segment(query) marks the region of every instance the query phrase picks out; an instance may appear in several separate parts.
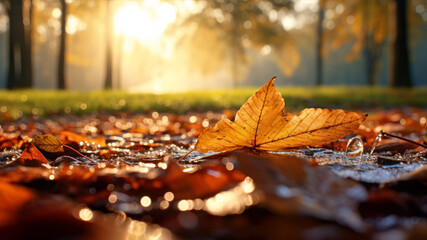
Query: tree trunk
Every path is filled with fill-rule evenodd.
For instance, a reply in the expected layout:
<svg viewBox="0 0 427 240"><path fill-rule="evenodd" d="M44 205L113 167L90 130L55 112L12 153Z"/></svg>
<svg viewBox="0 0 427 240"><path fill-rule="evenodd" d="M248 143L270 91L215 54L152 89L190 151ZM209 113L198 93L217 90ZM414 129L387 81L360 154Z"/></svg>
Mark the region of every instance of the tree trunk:
<svg viewBox="0 0 427 240"><path fill-rule="evenodd" d="M113 36L112 35L113 29L113 25L111 13L111 2L112 1L108 0L106 2L106 36L105 34L106 42L106 54L105 77L105 81L104 88L107 89L112 89L113 87L112 74L112 40Z"/></svg>
<svg viewBox="0 0 427 240"><path fill-rule="evenodd" d="M407 14L407 4L406 0L396 0L392 2L391 8L395 15L394 22L394 33L392 37L391 68L390 87L411 87L412 85L410 76L409 65L408 35Z"/></svg>
<svg viewBox="0 0 427 240"><path fill-rule="evenodd" d="M33 18L32 20L33 14L33 1L29 0L28 11L26 15L23 19L24 19L24 47L22 53L22 59L23 79L25 87L32 87L33 85L32 72L32 36Z"/></svg>
<svg viewBox="0 0 427 240"><path fill-rule="evenodd" d="M369 0L363 2L362 11L362 23L363 29L365 29L363 32L363 54L365 62L366 73L367 83L369 86L373 86L375 81L374 80L374 65L373 50L374 52L373 34L376 34L371 32L372 27L370 25L370 21L372 16L370 15L371 11L370 12L372 6Z"/></svg>
<svg viewBox="0 0 427 240"><path fill-rule="evenodd" d="M30 87L28 79L25 78L29 77L22 72L25 70L24 62L25 54L25 40L23 18L23 5L22 0L10 0L9 3L9 9L8 9L10 29L9 30L9 64L8 77L7 88L11 89L20 88Z"/></svg>
<svg viewBox="0 0 427 240"><path fill-rule="evenodd" d="M316 81L314 85L319 86L323 84L323 46L323 24L324 16L325 10L324 12L325 1L323 0L319 0L318 21L317 25L317 29L316 56Z"/></svg>
<svg viewBox="0 0 427 240"><path fill-rule="evenodd" d="M238 75L238 48L238 44L240 44L238 40L238 18L239 18L238 14L239 14L237 10L233 10L232 13L232 26L233 32L232 30L231 51L231 80L232 88L236 88L237 86L239 76ZM237 8L240 3L239 1L237 4L236 2L234 8Z"/></svg>
<svg viewBox="0 0 427 240"><path fill-rule="evenodd" d="M116 54L116 61L115 66L117 67L115 68L116 80L117 88L120 89L122 88L122 71L123 47L124 37L123 35L119 35L116 46L117 51Z"/></svg>
<svg viewBox="0 0 427 240"><path fill-rule="evenodd" d="M61 15L61 24L60 45L59 52L58 67L57 71L58 77L58 89L66 89L65 72L65 62L66 42L66 26L67 10L67 6L65 0L60 0L62 14Z"/></svg>

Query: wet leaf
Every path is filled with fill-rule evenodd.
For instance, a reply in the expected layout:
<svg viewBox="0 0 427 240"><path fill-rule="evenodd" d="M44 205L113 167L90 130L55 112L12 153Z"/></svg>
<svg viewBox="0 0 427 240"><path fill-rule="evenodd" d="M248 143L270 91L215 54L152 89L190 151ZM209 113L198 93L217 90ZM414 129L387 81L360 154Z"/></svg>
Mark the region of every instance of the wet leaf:
<svg viewBox="0 0 427 240"><path fill-rule="evenodd" d="M33 144L37 147L45 151L50 152L58 152L63 151L63 145L61 141L57 138L55 136L48 134L44 134L46 135L41 135L34 138L33 140Z"/></svg>
<svg viewBox="0 0 427 240"><path fill-rule="evenodd" d="M245 176L240 172L227 170L225 166L221 165L203 167L192 173L186 173L182 171L181 167L171 162L168 169L168 174L164 179L164 181L175 194L177 198L181 199L188 198L192 199L212 195L243 180Z"/></svg>
<svg viewBox="0 0 427 240"><path fill-rule="evenodd" d="M23 142L21 137L20 136L12 137L11 138L6 136L4 136L0 134L0 149L16 147L21 147L22 143Z"/></svg>
<svg viewBox="0 0 427 240"><path fill-rule="evenodd" d="M93 139L83 135L68 131L62 131L60 134L61 138L60 140L63 144L72 145L76 145L78 146L80 142L84 142L93 143L99 145L101 146L99 147L104 147L107 145L104 136L100 136L96 138Z"/></svg>
<svg viewBox="0 0 427 240"><path fill-rule="evenodd" d="M252 178L257 189L262 191L266 196L261 204L280 214L288 214L298 212L325 219L333 220L359 231L364 230L364 225L357 209L359 203L367 199L367 193L363 186L352 181L340 178L327 168L320 166L316 167L310 166L307 160L299 157L294 156L262 153L258 156L256 155L234 152L233 155L239 160L238 169Z"/></svg>
<svg viewBox="0 0 427 240"><path fill-rule="evenodd" d="M48 162L42 153L31 143L30 142L22 153L20 158L16 160L16 163L29 166L38 166L44 163L48 163Z"/></svg>
<svg viewBox="0 0 427 240"><path fill-rule="evenodd" d="M354 112L349 112L342 110L335 110L312 108L305 109L300 114L296 115L289 113L283 114L285 103L280 93L274 85L275 77L274 77L249 99L240 109L237 113L234 122L227 119L219 121L214 128L206 128L200 135L196 144L195 149L200 152L217 151L215 152L230 151L245 148L276 151L284 149L294 149L306 146L315 146L331 142L341 138L351 133L359 127L366 117Z"/></svg>

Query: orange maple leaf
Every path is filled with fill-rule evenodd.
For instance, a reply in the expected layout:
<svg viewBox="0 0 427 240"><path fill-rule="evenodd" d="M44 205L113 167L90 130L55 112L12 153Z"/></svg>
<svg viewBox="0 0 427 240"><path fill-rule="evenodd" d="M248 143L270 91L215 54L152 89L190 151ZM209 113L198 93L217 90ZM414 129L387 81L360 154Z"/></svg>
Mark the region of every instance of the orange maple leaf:
<svg viewBox="0 0 427 240"><path fill-rule="evenodd" d="M234 123L227 119L219 121L214 128L207 128L202 131L198 138L195 148L196 151L203 152L214 151L219 152L237 150L235 149L249 148L255 150L267 150L276 151L286 149L295 149L307 146L315 146L331 142L339 139L351 133L359 127L366 117L357 113L345 111L340 109L336 110L313 108L307 108L297 115L289 113L283 114L285 103L280 93L274 85L275 77L274 77L244 103L236 115Z"/></svg>

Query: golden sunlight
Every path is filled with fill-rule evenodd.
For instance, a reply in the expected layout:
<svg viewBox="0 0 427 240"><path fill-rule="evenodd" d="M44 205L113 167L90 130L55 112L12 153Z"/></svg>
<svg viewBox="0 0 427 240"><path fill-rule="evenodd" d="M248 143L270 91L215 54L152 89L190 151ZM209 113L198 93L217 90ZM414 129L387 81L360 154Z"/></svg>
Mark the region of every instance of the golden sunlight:
<svg viewBox="0 0 427 240"><path fill-rule="evenodd" d="M143 1L142 3L132 2L125 2L123 6L116 11L114 18L114 22L115 34L134 38L144 45L155 45L162 36L168 24L174 22L176 18L176 11L175 7L168 3L157 0L151 1Z"/></svg>

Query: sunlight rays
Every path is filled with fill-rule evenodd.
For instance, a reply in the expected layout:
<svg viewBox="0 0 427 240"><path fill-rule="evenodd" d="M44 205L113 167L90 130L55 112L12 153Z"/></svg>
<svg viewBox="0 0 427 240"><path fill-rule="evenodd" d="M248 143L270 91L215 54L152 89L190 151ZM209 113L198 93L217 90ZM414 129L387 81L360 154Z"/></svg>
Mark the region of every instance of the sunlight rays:
<svg viewBox="0 0 427 240"><path fill-rule="evenodd" d="M152 45L156 45L160 38L162 37L165 30L169 24L175 21L176 17L176 9L171 5L167 3L158 1L145 1L141 4L134 2L127 2L115 12L114 21L115 34L133 38L139 41L141 44L150 46Z"/></svg>

